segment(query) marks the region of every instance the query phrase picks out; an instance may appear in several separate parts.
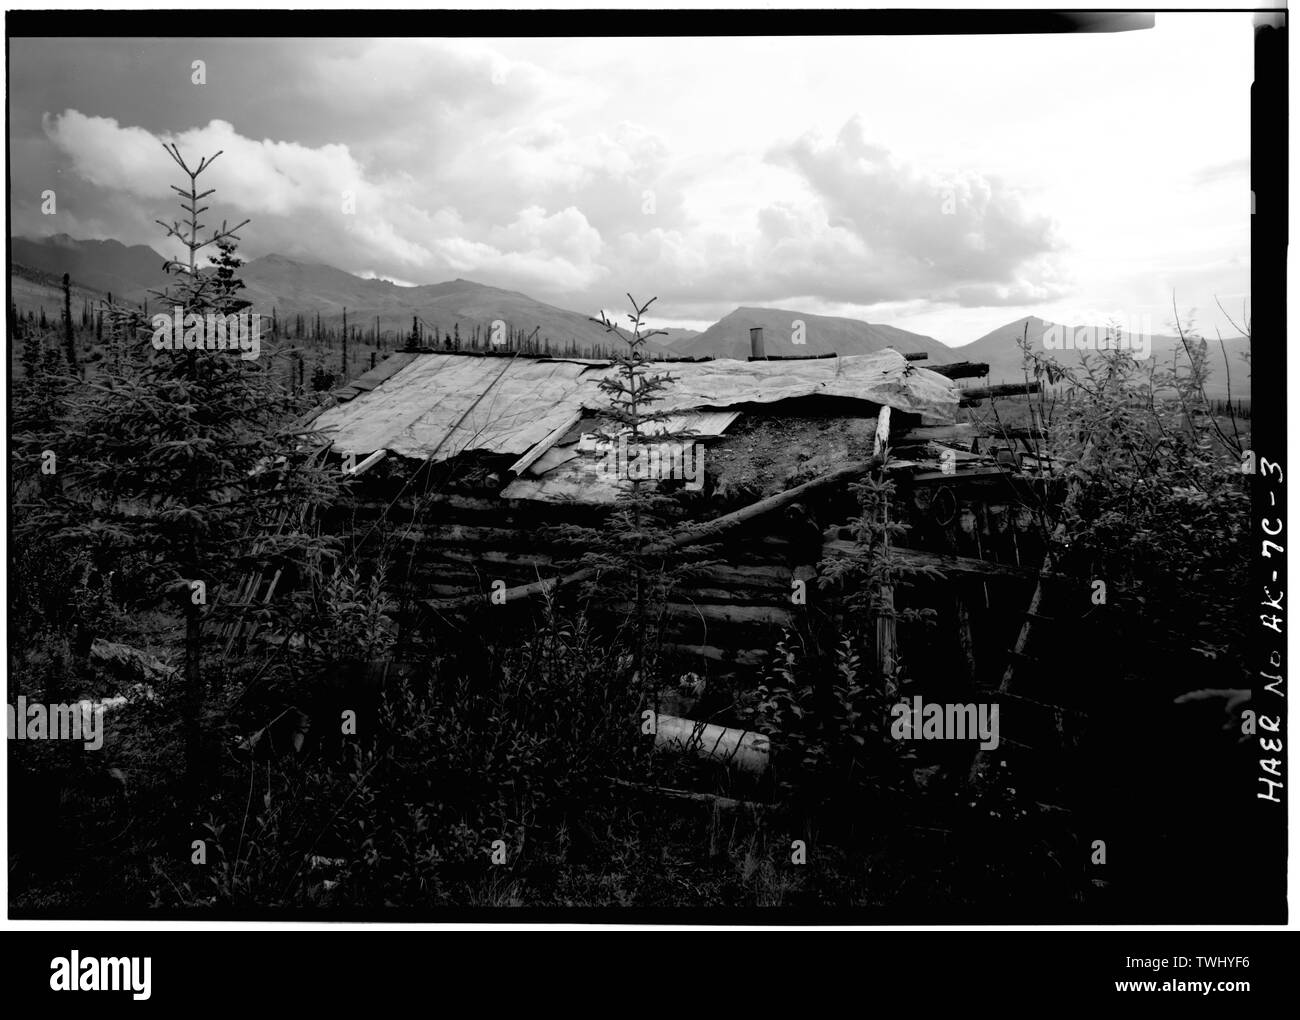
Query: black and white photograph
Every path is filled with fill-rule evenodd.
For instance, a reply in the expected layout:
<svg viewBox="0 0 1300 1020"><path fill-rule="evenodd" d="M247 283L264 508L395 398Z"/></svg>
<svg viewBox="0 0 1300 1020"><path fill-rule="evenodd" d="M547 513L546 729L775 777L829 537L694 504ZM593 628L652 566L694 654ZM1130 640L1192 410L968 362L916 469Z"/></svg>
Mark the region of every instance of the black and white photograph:
<svg viewBox="0 0 1300 1020"><path fill-rule="evenodd" d="M11 921L578 925L970 926L1285 925L1287 812L1286 10L1154 11L8 10L7 15L7 912ZM88 948L44 974L54 990L102 987ZM1121 976L1165 982L1171 971L1136 959Z"/></svg>

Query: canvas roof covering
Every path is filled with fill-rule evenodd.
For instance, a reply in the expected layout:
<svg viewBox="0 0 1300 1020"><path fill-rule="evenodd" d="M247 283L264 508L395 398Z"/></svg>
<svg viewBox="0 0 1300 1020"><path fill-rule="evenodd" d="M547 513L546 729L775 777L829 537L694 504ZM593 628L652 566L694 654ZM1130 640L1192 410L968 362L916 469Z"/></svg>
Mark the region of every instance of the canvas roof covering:
<svg viewBox="0 0 1300 1020"><path fill-rule="evenodd" d="M569 434L587 412L598 411L608 404L598 382L619 368L601 361L466 356L462 354L423 353L396 355L338 395L343 402L320 413L315 426L328 434L336 451L364 456L380 449L411 458L444 460L470 449L518 456L530 465ZM723 410L740 405L819 395L856 398L921 415L928 423L947 424L955 420L959 394L952 380L908 362L892 349L868 355L789 361L719 361L655 364L650 371L670 373L674 379L654 409L685 412L701 409ZM720 419L701 414L700 420L716 427ZM384 367L396 358L411 359L393 369Z"/></svg>
<svg viewBox="0 0 1300 1020"><path fill-rule="evenodd" d="M593 367L581 362L421 354L378 386L320 414L315 426L328 434L336 451L365 455L381 449L412 458L444 460L470 449L522 455L557 429L572 424L580 412L586 387L578 380Z"/></svg>
<svg viewBox="0 0 1300 1020"><path fill-rule="evenodd" d="M802 360L762 361L719 360L707 362L665 365L677 381L662 393L663 400L655 406L666 411L702 407L727 407L743 403L769 403L787 399L817 395L855 398L936 419L936 425L953 423L959 397L951 380L909 362L892 349L871 354Z"/></svg>

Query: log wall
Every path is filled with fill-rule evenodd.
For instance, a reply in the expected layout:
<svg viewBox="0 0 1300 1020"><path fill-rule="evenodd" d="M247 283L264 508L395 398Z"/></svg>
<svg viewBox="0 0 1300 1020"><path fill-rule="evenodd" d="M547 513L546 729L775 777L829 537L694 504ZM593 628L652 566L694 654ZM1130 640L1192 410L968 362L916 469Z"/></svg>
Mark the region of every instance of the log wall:
<svg viewBox="0 0 1300 1020"><path fill-rule="evenodd" d="M611 509L577 504L502 499L495 495L508 463L488 458L443 470L437 479L413 463L390 458L360 481L351 507L335 515L332 527L362 543L362 560L387 559L389 584L398 603L478 594L486 602L495 587L509 589L562 575L578 566L583 550L561 534L561 525L601 529ZM937 568L943 580L915 572L899 590L900 606L932 606L939 614L939 632L904 633L914 665L969 674L976 662L980 671L1000 669L1007 639L998 629L1008 604L1020 607L1043 555L1035 521L1022 504L1030 493L1013 489L1005 480L940 478L901 474L891 516L910 525L895 558L905 571ZM761 664L786 629L804 632L834 622L841 609L836 594L817 585L816 564L831 553L852 549L852 535L841 525L857 512L856 501L843 485L746 523L708 551L711 563L676 588L658 618L664 645L718 668ZM710 519L733 508L698 499L693 509ZM608 601L593 607L617 619L631 608ZM792 602L794 580L805 581L805 604Z"/></svg>

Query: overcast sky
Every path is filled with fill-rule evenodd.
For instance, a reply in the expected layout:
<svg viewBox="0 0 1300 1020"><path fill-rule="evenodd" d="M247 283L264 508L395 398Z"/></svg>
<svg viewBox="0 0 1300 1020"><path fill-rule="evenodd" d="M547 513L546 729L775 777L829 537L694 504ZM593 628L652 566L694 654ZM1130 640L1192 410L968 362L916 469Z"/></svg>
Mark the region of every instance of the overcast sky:
<svg viewBox="0 0 1300 1020"><path fill-rule="evenodd" d="M464 276L580 311L621 310L622 294L657 295L661 322L701 328L740 305L778 306L889 323L959 345L1025 313L1075 325L1145 315L1162 331L1174 292L1203 328L1227 327L1213 300L1236 315L1249 295L1249 93L1252 77L1252 32L1249 14L1161 14L1151 31L1047 36L585 40L14 40L10 50L11 230L18 236L112 237L170 252L153 220L169 216L175 170L158 143L174 139L190 157L225 150L204 181L216 189L214 214L254 221L243 233L245 258L274 252L402 282L428 283ZM40 192L57 190L58 215L40 215ZM194 60L205 61L207 84L191 84ZM355 214L343 212L344 192L355 193Z"/></svg>

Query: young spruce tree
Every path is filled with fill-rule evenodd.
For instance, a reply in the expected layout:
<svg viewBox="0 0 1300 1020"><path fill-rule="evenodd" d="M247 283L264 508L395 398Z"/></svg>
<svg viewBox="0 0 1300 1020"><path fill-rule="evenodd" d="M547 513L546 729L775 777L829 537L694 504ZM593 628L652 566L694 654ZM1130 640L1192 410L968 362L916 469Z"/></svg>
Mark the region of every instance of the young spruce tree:
<svg viewBox="0 0 1300 1020"><path fill-rule="evenodd" d="M598 385L607 398L597 436L610 453L606 463L615 465L622 493L603 530L567 528L570 539L581 541L586 550L579 562L601 572L587 587L588 596L598 592L631 604L631 664L634 675L644 682L647 650L653 619L675 585L689 573L701 569L711 548L700 546L669 553L661 545L686 516L680 502L670 491L676 486L648 476L644 468L650 461L650 450L657 445L687 441L696 434L690 429L671 427L676 413L656 408L675 380L670 372L653 372L645 344L663 331L645 329L645 317L655 298L641 305L628 294L630 330L621 330L603 314L593 320L624 342L613 354L614 369ZM620 455L625 441L627 456L625 466Z"/></svg>
<svg viewBox="0 0 1300 1020"><path fill-rule="evenodd" d="M215 618L239 614L242 608L228 601L246 571L272 565L310 575L324 541L302 528L303 509L332 497L337 482L318 465L311 437L292 426L292 399L263 361L241 359L239 349L211 349L176 338L175 350L154 349L152 327L140 312L112 304L105 309L112 349L96 382L79 390L64 444L67 467L59 501L42 523L56 542L93 542L131 566L153 601L176 604L185 624L181 712L188 786L197 791L208 774L203 725L206 682L202 657L204 628ZM181 245L182 255L164 264L175 284L159 295L166 318L177 308L186 324L246 311L234 245L243 223L206 233L200 218L212 189L199 193L198 178L221 153L190 168L174 144L165 148L187 177L186 187L177 187L184 218L162 226ZM200 256L210 247L218 250L210 266L200 266Z"/></svg>

